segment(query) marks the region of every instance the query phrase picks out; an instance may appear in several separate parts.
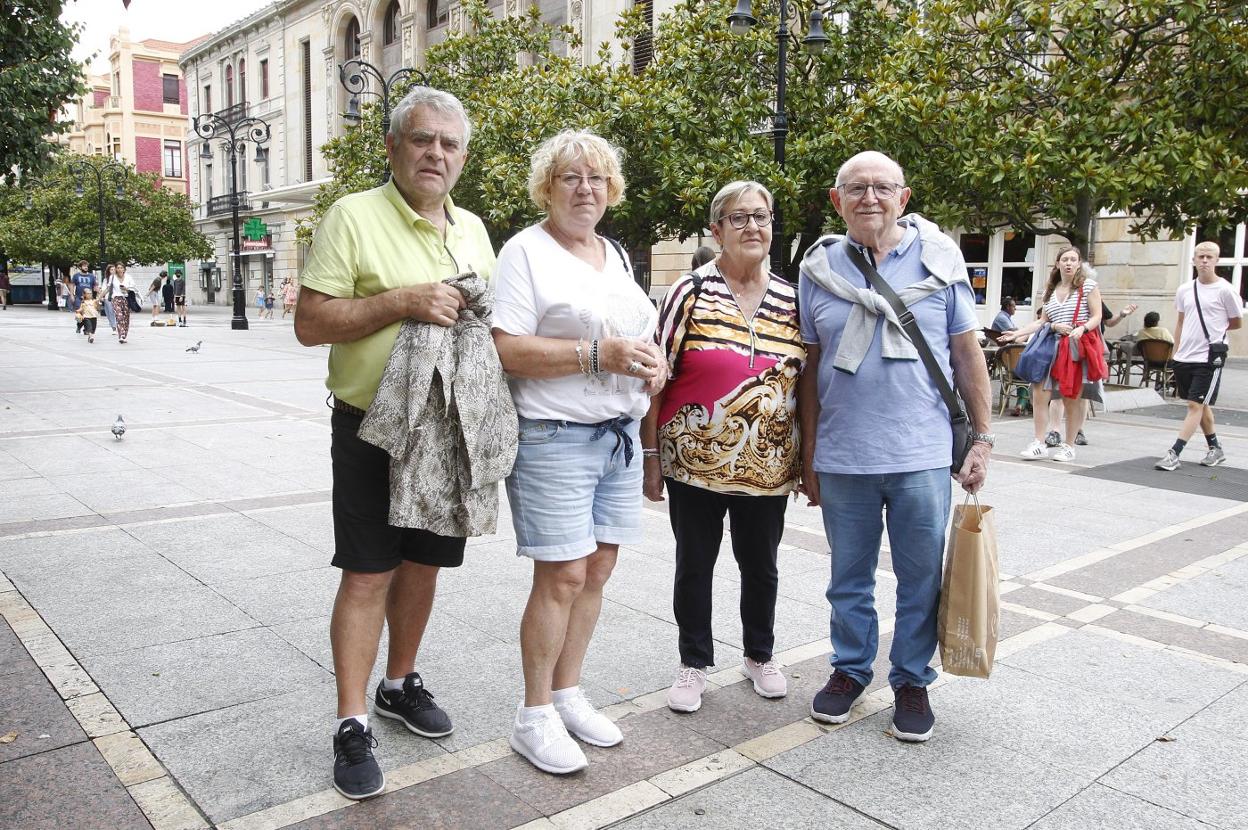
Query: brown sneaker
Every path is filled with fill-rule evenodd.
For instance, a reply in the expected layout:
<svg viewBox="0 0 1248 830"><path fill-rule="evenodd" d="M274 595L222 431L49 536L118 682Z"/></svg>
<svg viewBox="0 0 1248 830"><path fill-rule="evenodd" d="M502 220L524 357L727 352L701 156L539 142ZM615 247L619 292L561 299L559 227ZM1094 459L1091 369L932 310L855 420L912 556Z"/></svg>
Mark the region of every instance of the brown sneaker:
<svg viewBox="0 0 1248 830"><path fill-rule="evenodd" d="M753 686L756 693L765 698L783 698L787 693L787 681L773 658L761 663L756 662L747 657L744 660L743 670L747 677L753 681Z"/></svg>

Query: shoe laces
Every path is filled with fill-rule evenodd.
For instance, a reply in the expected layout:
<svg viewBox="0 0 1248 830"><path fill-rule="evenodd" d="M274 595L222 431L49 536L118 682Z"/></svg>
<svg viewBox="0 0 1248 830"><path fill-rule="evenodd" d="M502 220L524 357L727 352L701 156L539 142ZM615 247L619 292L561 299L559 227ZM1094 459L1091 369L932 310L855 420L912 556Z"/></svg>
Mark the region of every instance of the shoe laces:
<svg viewBox="0 0 1248 830"><path fill-rule="evenodd" d="M595 714L596 712L591 702L583 692L579 692L568 699L561 702L559 707L567 710L579 720Z"/></svg>
<svg viewBox="0 0 1248 830"><path fill-rule="evenodd" d="M758 667L763 676L776 676L782 674L774 658L764 662L751 661Z"/></svg>
<svg viewBox="0 0 1248 830"><path fill-rule="evenodd" d="M929 709L926 688L905 685L897 688L897 704L901 709L923 715Z"/></svg>
<svg viewBox="0 0 1248 830"><path fill-rule="evenodd" d="M681 666L676 683L676 688L687 688L695 686L699 682L700 676L705 675L702 671L693 667Z"/></svg>
<svg viewBox="0 0 1248 830"><path fill-rule="evenodd" d="M524 729L535 731L540 738L542 745L549 745L557 741L568 737L567 730L557 712L552 711L542 713L537 720L528 721L523 724Z"/></svg>
<svg viewBox="0 0 1248 830"><path fill-rule="evenodd" d="M371 749L378 747L378 741L371 732L360 730L347 730L339 734L339 749L347 764L352 766L367 760L371 753Z"/></svg>
<svg viewBox="0 0 1248 830"><path fill-rule="evenodd" d="M825 692L837 695L852 694L855 690L855 682L847 674L837 671L829 679L824 688Z"/></svg>
<svg viewBox="0 0 1248 830"><path fill-rule="evenodd" d="M433 701L433 694L426 689L423 685L417 686L409 692L408 684L404 683L403 687L399 691L400 699L409 703L415 708L419 710L425 710L437 708Z"/></svg>

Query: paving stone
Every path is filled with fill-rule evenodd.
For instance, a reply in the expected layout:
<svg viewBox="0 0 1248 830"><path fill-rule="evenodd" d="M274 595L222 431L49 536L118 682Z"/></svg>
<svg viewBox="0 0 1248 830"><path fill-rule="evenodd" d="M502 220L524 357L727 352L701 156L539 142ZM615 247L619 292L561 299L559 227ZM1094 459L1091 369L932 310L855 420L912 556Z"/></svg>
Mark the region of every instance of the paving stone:
<svg viewBox="0 0 1248 830"><path fill-rule="evenodd" d="M350 809L341 810L291 825L292 830L317 830L321 829L364 830L387 827L397 828L413 826L414 820L423 830L460 830L464 828L511 828L541 816L522 800L475 770L462 770L363 802Z"/></svg>
<svg viewBox="0 0 1248 830"><path fill-rule="evenodd" d="M1155 711L1172 718L1190 716L1242 682L1244 676L1173 652L1147 648L1080 629L1029 647L1002 659L1001 663L1045 678L1116 698L1124 703Z"/></svg>
<svg viewBox="0 0 1248 830"><path fill-rule="evenodd" d="M15 731L18 737L10 743L0 745L0 771L8 768L4 763L13 759L44 752L86 740L85 734L42 672L28 656L22 655L17 661L16 670L0 672L0 735Z"/></svg>
<svg viewBox="0 0 1248 830"><path fill-rule="evenodd" d="M6 762L0 765L0 826L25 830L61 830L65 828L83 828L106 827L117 830L150 830L151 826L91 743L79 743L41 754Z"/></svg>
<svg viewBox="0 0 1248 830"><path fill-rule="evenodd" d="M1175 740L1168 742L1156 742L1106 775L1101 781L1108 786L1201 821L1223 828L1248 828L1243 804L1248 803L1248 784L1242 772L1248 767L1248 742L1201 726L1185 725L1170 732Z"/></svg>
<svg viewBox="0 0 1248 830"><path fill-rule="evenodd" d="M998 642L1044 624L1043 620L1006 609L1001 611L998 629Z"/></svg>
<svg viewBox="0 0 1248 830"><path fill-rule="evenodd" d="M328 564L334 552L334 540L332 514L330 504L316 504L295 506L278 510L259 510L245 514L249 518L327 554L321 564Z"/></svg>
<svg viewBox="0 0 1248 830"><path fill-rule="evenodd" d="M83 665L130 724L135 727L221 708L272 696L284 687L321 684L333 676L269 630L253 629L156 645L134 650L83 658Z"/></svg>
<svg viewBox="0 0 1248 830"><path fill-rule="evenodd" d="M937 723L937 734L925 745L906 745L884 734L892 716L890 709L770 759L764 765L839 802L891 826L911 828L990 827L1004 829L1026 827L1085 787L1090 781L1030 756L991 743L980 729L964 733Z"/></svg>
<svg viewBox="0 0 1248 830"><path fill-rule="evenodd" d="M1088 606L1089 601L1052 592L1035 587L1025 587L1000 596L1002 601L1024 606L1033 609L1061 616Z"/></svg>
<svg viewBox="0 0 1248 830"><path fill-rule="evenodd" d="M219 583L213 587L222 596L234 603L252 618L266 625L275 625L300 619L321 616L332 607L339 586L341 571L335 567L323 566L306 570L260 576Z"/></svg>
<svg viewBox="0 0 1248 830"><path fill-rule="evenodd" d="M332 745L335 704L333 683L298 688L290 693L138 729L140 736L183 788L215 824L332 787ZM388 770L443 753L434 742L411 734L401 725L382 718L370 718L370 724L379 740L376 756L383 769Z"/></svg>
<svg viewBox="0 0 1248 830"><path fill-rule="evenodd" d="M805 830L816 827L826 830L876 830L885 826L863 815L826 798L769 770L753 768L672 801L660 805L642 814L613 826L619 830L695 830L702 828L721 830L756 830L761 824L770 830Z"/></svg>
<svg viewBox="0 0 1248 830"><path fill-rule="evenodd" d="M1097 620L1097 625L1170 645L1178 646L1204 654L1241 663L1248 664L1248 640L1204 628L1197 628L1184 624L1126 610L1121 610Z"/></svg>
<svg viewBox="0 0 1248 830"><path fill-rule="evenodd" d="M656 711L622 718L618 723L624 735L623 744L605 749L582 745L590 764L587 770L566 776L553 776L538 770L517 753L479 767L481 772L546 815L551 815L722 749L722 745L672 723L663 712Z"/></svg>
<svg viewBox="0 0 1248 830"><path fill-rule="evenodd" d="M1248 682L1215 701L1192 718L1189 724L1237 740L1248 741Z"/></svg>
<svg viewBox="0 0 1248 830"><path fill-rule="evenodd" d="M27 672L31 668L38 671L25 648L5 619L0 616L0 675L16 672Z"/></svg>
<svg viewBox="0 0 1248 830"><path fill-rule="evenodd" d="M1098 784L1094 784L1034 824L1031 830L1086 830L1093 827L1103 830L1155 830L1163 827L1169 830L1207 830L1211 826L1149 802Z"/></svg>
<svg viewBox="0 0 1248 830"><path fill-rule="evenodd" d="M1141 602L1142 605L1233 628L1248 632L1248 605L1243 600L1248 594L1248 556L1226 563L1206 573L1173 586Z"/></svg>

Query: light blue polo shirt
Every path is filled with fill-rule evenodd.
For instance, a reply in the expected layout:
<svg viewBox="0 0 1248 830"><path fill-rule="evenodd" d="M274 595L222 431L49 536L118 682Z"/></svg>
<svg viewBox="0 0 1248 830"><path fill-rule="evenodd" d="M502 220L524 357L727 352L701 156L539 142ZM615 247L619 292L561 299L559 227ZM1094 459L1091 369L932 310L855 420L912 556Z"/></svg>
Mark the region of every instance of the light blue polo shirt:
<svg viewBox="0 0 1248 830"><path fill-rule="evenodd" d="M881 328L886 322L879 316L872 344L855 375L833 368L833 362L852 304L829 293L805 277L799 283L802 341L820 346L817 387L820 406L814 463L816 472L844 474L880 474L909 472L950 467L952 437L948 411L921 360L884 360L881 354ZM960 282L909 306L941 368L951 379L949 337L979 328L969 282ZM880 274L897 292L929 276L920 259L921 246L916 226L909 224L900 245L875 266ZM848 257L840 244L825 247L830 268L857 287L870 284Z"/></svg>

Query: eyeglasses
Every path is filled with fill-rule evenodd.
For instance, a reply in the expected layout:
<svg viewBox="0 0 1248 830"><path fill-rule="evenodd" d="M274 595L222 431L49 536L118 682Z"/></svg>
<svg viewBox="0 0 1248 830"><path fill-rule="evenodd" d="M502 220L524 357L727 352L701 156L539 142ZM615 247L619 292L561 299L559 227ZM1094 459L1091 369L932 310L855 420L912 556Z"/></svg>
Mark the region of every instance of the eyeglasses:
<svg viewBox="0 0 1248 830"><path fill-rule="evenodd" d="M582 181L586 183L590 189L597 191L606 189L608 180L605 176L598 174L585 174L566 173L556 176L556 180L569 190L574 190L579 187Z"/></svg>
<svg viewBox="0 0 1248 830"><path fill-rule="evenodd" d="M747 226L751 218L760 229L771 224L774 218L771 211L762 209L751 212L735 212L721 216L719 221L727 221L734 229L741 230Z"/></svg>
<svg viewBox="0 0 1248 830"><path fill-rule="evenodd" d="M878 199L885 200L893 198L904 185L896 183L886 182L869 183L865 182L848 182L837 186L844 194L854 199L859 199L865 196L868 189L872 189Z"/></svg>

